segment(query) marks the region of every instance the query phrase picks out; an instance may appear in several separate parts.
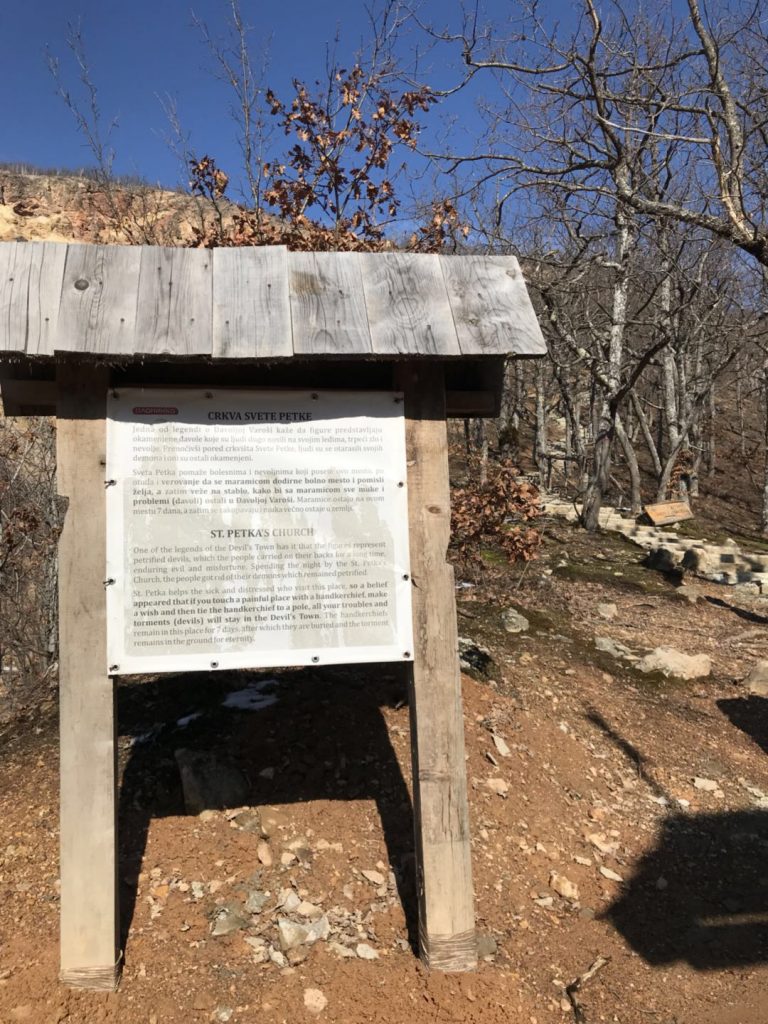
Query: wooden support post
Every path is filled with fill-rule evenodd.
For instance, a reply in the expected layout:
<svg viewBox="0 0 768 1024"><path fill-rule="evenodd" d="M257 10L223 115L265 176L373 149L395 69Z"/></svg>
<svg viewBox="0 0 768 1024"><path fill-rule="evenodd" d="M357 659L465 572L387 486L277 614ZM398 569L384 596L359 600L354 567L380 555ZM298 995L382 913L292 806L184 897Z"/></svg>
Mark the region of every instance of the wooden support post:
<svg viewBox="0 0 768 1024"><path fill-rule="evenodd" d="M105 476L107 369L63 362L58 368L58 424L57 441L58 491L69 499L59 546L59 618L60 770L61 980L75 987L115 989L119 971L116 842L116 788L114 687L107 672L105 579L106 569Z"/></svg>
<svg viewBox="0 0 768 1024"><path fill-rule="evenodd" d="M414 657L410 697L414 803L419 885L419 938L421 955L428 967L444 971L467 971L477 966L462 706L453 568L446 562L450 531L450 502L444 370L433 363L408 363L397 369L396 386L405 392L411 567L413 582Z"/></svg>

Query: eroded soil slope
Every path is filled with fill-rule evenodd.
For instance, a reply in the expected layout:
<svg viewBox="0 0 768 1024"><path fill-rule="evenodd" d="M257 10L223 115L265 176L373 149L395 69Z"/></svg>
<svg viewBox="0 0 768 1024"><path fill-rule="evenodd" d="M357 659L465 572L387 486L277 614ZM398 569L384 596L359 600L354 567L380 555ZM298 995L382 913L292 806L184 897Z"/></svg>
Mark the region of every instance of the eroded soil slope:
<svg viewBox="0 0 768 1024"><path fill-rule="evenodd" d="M747 695L740 681L767 650L765 614L714 585L676 586L638 565L639 551L615 538L590 539L555 522L548 527L543 557L525 570L503 567L490 551L485 568L458 590L460 634L487 649L492 659L478 678L463 677L478 924L484 957L477 974L428 977L410 949L415 923L407 704L403 681L393 667L278 673L269 685L264 675L169 678L119 686L121 875L125 960L121 987L115 995L72 992L57 984L57 756L53 707L3 736L0 778L0 1021L142 1024L209 1021L484 1022L618 1021L624 1024L757 1024L765 1021L768 964L768 700ZM186 814L175 751L203 751L245 776L248 795L233 806ZM599 636L639 651L662 645L712 658L711 676L687 683L643 677L627 662L594 647ZM511 606L529 618L529 630L510 635L501 616ZM565 989L600 957L609 961L569 996ZM305 927L304 941L287 949L282 921Z"/></svg>

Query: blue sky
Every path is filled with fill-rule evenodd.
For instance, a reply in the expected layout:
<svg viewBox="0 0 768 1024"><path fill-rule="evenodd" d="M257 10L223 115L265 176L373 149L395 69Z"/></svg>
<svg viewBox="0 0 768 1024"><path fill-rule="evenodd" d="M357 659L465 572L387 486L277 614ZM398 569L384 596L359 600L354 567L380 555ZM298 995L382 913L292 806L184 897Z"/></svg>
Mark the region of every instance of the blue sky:
<svg viewBox="0 0 768 1024"><path fill-rule="evenodd" d="M116 154L114 170L170 186L187 183L187 174L166 141L170 130L160 99L169 96L176 100L181 122L197 155L210 154L231 177L230 197L237 198L241 161L230 113L231 93L213 74L214 62L193 21L193 11L216 34L223 29L230 7L226 0L5 0L0 17L0 65L3 70L4 96L0 161L76 169L95 163L61 98L46 64L46 47L60 59L63 79L77 96L77 71L67 46L68 23L80 23L105 125L116 119L112 140ZM319 0L240 0L244 18L253 29L250 36L253 52L266 51L270 62L264 83L288 100L294 76L310 83L323 75L328 51L338 33L337 60L348 66L371 33L366 7L384 0L338 0L328 5ZM471 152L484 130L475 106L488 88L497 102L501 96L491 76L478 76L474 85L419 118L426 125L425 141L449 131L452 150ZM455 85L463 72L459 47L438 46L421 63L425 79L434 87ZM461 26L461 0L410 0L418 4L420 19L439 28ZM514 0L479 0L483 19L490 20L501 35L516 7ZM543 0L540 9L547 21L573 27L577 3ZM425 34L414 31L400 46L405 60L416 40L424 47ZM417 161L409 164L410 183L418 193ZM670 0L668 11L682 14L685 0ZM644 0L627 0L627 8L641 6ZM407 189L397 188L402 200Z"/></svg>
<svg viewBox="0 0 768 1024"><path fill-rule="evenodd" d="M0 29L0 64L3 68L5 95L0 161L27 161L40 166L80 167L94 162L59 96L44 59L46 47L60 59L64 80L76 92L77 72L66 44L67 22L80 22L105 124L117 118L113 139L118 173L136 173L169 186L181 179L180 165L164 140L169 128L158 97L175 96L184 126L197 152L210 152L225 169L237 167L238 156L228 109L230 94L212 75L212 60L193 23L192 10L214 30L227 14L227 0L135 0L131 3L97 0L62 3L58 0L25 0L4 4ZM255 28L251 38L255 52L263 45L269 52L270 67L265 80L281 95L287 95L293 76L312 81L323 74L327 51L339 31L338 59L348 63L368 34L368 22L363 3L344 0L326 6L317 0L293 0L288 4L241 0L246 21ZM438 18L441 24L458 17L459 5L430 0L422 5L425 18ZM471 115L472 99L468 96L453 101L451 112L465 119ZM445 83L455 79L451 69L442 57L434 75ZM493 0L490 6L499 15L508 5L502 0Z"/></svg>

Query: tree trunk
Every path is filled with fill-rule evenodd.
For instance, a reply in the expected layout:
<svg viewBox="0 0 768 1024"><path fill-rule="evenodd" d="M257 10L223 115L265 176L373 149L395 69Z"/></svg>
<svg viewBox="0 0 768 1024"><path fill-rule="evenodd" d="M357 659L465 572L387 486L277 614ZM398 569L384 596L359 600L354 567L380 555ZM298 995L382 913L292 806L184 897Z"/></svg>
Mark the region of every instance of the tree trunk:
<svg viewBox="0 0 768 1024"><path fill-rule="evenodd" d="M642 508L641 483L640 473L636 455L630 439L622 423L621 418L617 414L615 422L616 435L622 448L629 472L631 489L630 494L631 512L633 516L639 515Z"/></svg>
<svg viewBox="0 0 768 1024"><path fill-rule="evenodd" d="M511 457L517 448L519 433L519 412L521 389L518 360L508 360L505 366L500 415L497 425L498 446L500 455L506 458Z"/></svg>
<svg viewBox="0 0 768 1024"><path fill-rule="evenodd" d="M716 405L715 388L713 384L709 394L709 438L707 450L707 474L710 478L714 477L716 470L716 438L715 434L716 426Z"/></svg>
<svg viewBox="0 0 768 1024"><path fill-rule="evenodd" d="M761 531L763 535L768 536L768 357L763 364L763 388L764 410L764 478L762 500L761 525Z"/></svg>
<svg viewBox="0 0 768 1024"><path fill-rule="evenodd" d="M582 513L582 523L588 531L595 532L599 526L599 515L605 493L610 482L612 449L618 410L615 401L620 385L620 377L622 364L630 278L629 262L633 241L629 218L625 209L618 204L615 218L618 231L617 258L619 269L613 290L611 323L606 381L600 385L602 392L599 404L599 418L595 438L593 464L585 495ZM616 172L618 180L627 177L625 168L619 167Z"/></svg>
<svg viewBox="0 0 768 1024"><path fill-rule="evenodd" d="M588 532L596 532L599 527L599 516L604 496L610 483L612 449L615 430L616 409L609 401L603 401L594 447L593 462L584 500L582 515L582 524Z"/></svg>
<svg viewBox="0 0 768 1024"><path fill-rule="evenodd" d="M489 450L488 433L486 427L486 421L481 418L477 418L474 422L475 431L476 447L479 452L479 479L481 486L485 486L488 481L488 466Z"/></svg>
<svg viewBox="0 0 768 1024"><path fill-rule="evenodd" d="M670 344L662 350L663 386L662 392L665 422L667 430L668 452L678 447L679 433L679 414L677 396L677 376L675 362L675 354Z"/></svg>
<svg viewBox="0 0 768 1024"><path fill-rule="evenodd" d="M630 396L637 420L644 438L653 466L656 477L660 477L662 472L662 467L657 447L654 441L649 423L636 392L633 390Z"/></svg>
<svg viewBox="0 0 768 1024"><path fill-rule="evenodd" d="M546 459L548 447L548 440L546 406L546 386L544 361L540 360L537 365L536 372L535 427L534 452L534 457L542 484L546 479Z"/></svg>

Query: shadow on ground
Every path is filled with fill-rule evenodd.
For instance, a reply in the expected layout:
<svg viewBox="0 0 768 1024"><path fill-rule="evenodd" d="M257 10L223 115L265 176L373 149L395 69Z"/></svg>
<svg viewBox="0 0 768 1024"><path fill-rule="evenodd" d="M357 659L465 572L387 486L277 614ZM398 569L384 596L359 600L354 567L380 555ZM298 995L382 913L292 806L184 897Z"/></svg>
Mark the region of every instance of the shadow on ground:
<svg viewBox="0 0 768 1024"><path fill-rule="evenodd" d="M701 971L759 964L768 961L768 811L754 811L708 814L673 814L666 820L658 844L642 861L621 897L608 910L606 915L628 942L648 962L657 966L682 961Z"/></svg>
<svg viewBox="0 0 768 1024"><path fill-rule="evenodd" d="M375 665L270 673L279 680L276 702L255 712L226 709L221 705L227 694L267 678L267 674L241 673L190 674L145 682L121 682L118 688L118 726L120 735L134 737L122 774L119 802L121 905L121 945L125 949L136 900L137 884L151 819L186 814L175 750L215 753L216 759L239 770L246 779L246 797L233 805L254 807L317 800L375 799L408 926L410 942L415 946L418 925L414 867L413 812L409 793L380 708L400 705L407 700L406 678L401 666ZM201 713L186 724L183 719Z"/></svg>
<svg viewBox="0 0 768 1024"><path fill-rule="evenodd" d="M644 856L622 894L603 915L650 965L663 965L684 962L701 971L768 963L768 811L757 809L707 814L671 813L663 824L656 846ZM673 800L656 779L653 764L594 708L587 708L585 717L615 744L654 793L672 804ZM717 702L734 724L746 731L768 752L768 700L753 698Z"/></svg>
<svg viewBox="0 0 768 1024"><path fill-rule="evenodd" d="M762 748L764 752L768 753L768 698L754 696L722 699L717 702L717 706L735 726L747 734Z"/></svg>

